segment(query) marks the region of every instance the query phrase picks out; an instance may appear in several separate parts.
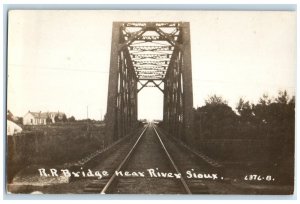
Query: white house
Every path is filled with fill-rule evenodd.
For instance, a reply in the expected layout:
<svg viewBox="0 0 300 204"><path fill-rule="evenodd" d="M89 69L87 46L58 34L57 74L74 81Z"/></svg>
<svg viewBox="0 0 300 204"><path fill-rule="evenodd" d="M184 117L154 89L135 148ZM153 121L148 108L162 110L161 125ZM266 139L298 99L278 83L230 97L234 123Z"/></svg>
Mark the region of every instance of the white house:
<svg viewBox="0 0 300 204"><path fill-rule="evenodd" d="M48 115L46 113L38 112L32 112L28 111L23 118L23 125L45 125L47 123L47 119Z"/></svg>
<svg viewBox="0 0 300 204"><path fill-rule="evenodd" d="M60 120L62 120L65 115L64 113L60 112L34 112L28 111L23 118L23 125L45 125L50 122L51 123L55 123L55 117L56 117Z"/></svg>

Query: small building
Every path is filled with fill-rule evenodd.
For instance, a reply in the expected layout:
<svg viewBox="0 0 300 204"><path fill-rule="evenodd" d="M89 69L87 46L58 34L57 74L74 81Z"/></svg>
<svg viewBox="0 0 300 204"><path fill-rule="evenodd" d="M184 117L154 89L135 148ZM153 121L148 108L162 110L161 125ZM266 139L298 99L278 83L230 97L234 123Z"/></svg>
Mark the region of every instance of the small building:
<svg viewBox="0 0 300 204"><path fill-rule="evenodd" d="M66 117L65 113L61 112L34 112L28 111L23 118L23 125L45 125L51 123L55 123L57 119L59 121L63 120L64 117Z"/></svg>
<svg viewBox="0 0 300 204"><path fill-rule="evenodd" d="M13 136L15 134L20 133L22 132L22 128L13 122L9 120L7 120L7 136Z"/></svg>
<svg viewBox="0 0 300 204"><path fill-rule="evenodd" d="M46 113L38 112L33 112L27 111L29 112L25 114L23 118L23 125L43 125L47 124L47 120L48 116Z"/></svg>

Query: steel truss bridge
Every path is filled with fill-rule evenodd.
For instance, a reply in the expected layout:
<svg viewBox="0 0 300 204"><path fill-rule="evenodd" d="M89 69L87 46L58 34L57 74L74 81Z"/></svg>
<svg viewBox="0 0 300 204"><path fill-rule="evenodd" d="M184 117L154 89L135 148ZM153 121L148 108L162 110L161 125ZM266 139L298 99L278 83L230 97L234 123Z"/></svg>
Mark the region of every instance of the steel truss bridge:
<svg viewBox="0 0 300 204"><path fill-rule="evenodd" d="M154 87L159 89L164 95L163 108L163 127L168 134L190 144L193 143L192 133L193 119L193 98L192 81L191 58L190 29L188 22L114 22L112 30L111 57L110 64L108 94L106 120L106 145L110 144L128 134L137 127L138 94L144 87Z"/></svg>

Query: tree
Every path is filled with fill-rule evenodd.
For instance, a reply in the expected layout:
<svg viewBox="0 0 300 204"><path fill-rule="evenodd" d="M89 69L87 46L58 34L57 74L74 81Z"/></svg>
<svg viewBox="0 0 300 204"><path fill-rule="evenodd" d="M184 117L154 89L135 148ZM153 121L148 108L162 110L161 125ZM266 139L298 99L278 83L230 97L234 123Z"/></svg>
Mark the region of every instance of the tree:
<svg viewBox="0 0 300 204"><path fill-rule="evenodd" d="M16 120L14 120L15 123L21 125L23 124L23 117L17 117Z"/></svg>
<svg viewBox="0 0 300 204"><path fill-rule="evenodd" d="M290 105L294 105L295 107L295 96L293 96L290 100L288 104Z"/></svg>
<svg viewBox="0 0 300 204"><path fill-rule="evenodd" d="M294 166L295 116L295 96L290 97L286 91L279 91L277 96L272 99L266 93L260 98L257 104L253 104L241 98L237 104L236 109L239 115L236 114L222 97L214 95L205 100L205 105L194 110L194 125L196 136L201 139L205 139L213 143L222 142L214 139L233 139L237 138L242 140L234 141L222 144L222 149L215 148L211 150L205 147L202 140L195 141L206 154L217 155L217 157L230 159L236 156L237 151L243 157L251 158L262 162L256 167L272 169L274 166L279 182L292 183L294 178L293 171ZM248 140L252 140L250 144L241 142L243 139ZM246 152L240 151L245 147ZM225 153L228 148L228 154Z"/></svg>
<svg viewBox="0 0 300 204"><path fill-rule="evenodd" d="M249 121L251 119L253 112L252 113L252 108L249 101L245 101L244 99L240 98L236 108L238 113L239 113L240 117L241 115L242 120Z"/></svg>
<svg viewBox="0 0 300 204"><path fill-rule="evenodd" d="M54 118L55 122L67 122L68 121L66 115L67 114L63 114L59 113L61 114L56 114Z"/></svg>
<svg viewBox="0 0 300 204"><path fill-rule="evenodd" d="M49 116L46 118L46 123L49 124L51 124L53 122Z"/></svg>
<svg viewBox="0 0 300 204"><path fill-rule="evenodd" d="M7 110L7 119L13 121L13 115L10 110Z"/></svg>
<svg viewBox="0 0 300 204"><path fill-rule="evenodd" d="M294 106L295 108L295 103L294 97L290 98L286 91L279 91L278 95L272 102L266 94L260 99L258 104L254 105L252 109L255 117L254 118L255 123L261 137L272 138L279 140L283 137L289 137L287 136L293 137L295 114Z"/></svg>
<svg viewBox="0 0 300 204"><path fill-rule="evenodd" d="M55 123L60 122L60 120L57 114L56 114L54 118Z"/></svg>
<svg viewBox="0 0 300 204"><path fill-rule="evenodd" d="M278 96L275 100L277 103L284 104L288 104L289 98L289 97L286 90L284 91L279 91Z"/></svg>
<svg viewBox="0 0 300 204"><path fill-rule="evenodd" d="M290 98L287 93L287 91L279 91L277 96L273 101L265 94L261 97L258 104L253 107L253 111L255 115L255 117L258 122L262 122L266 124L269 123L275 124L279 125L286 120L288 116L290 116L294 117L294 103L295 99L293 96L290 100ZM287 104L291 103L292 105L290 106Z"/></svg>
<svg viewBox="0 0 300 204"><path fill-rule="evenodd" d="M66 115L67 114L63 114L62 118L62 122L67 122L68 121Z"/></svg>
<svg viewBox="0 0 300 204"><path fill-rule="evenodd" d="M273 101L269 98L268 94L263 94L263 96L259 99L259 103L257 104L260 104L264 106L268 105Z"/></svg>
<svg viewBox="0 0 300 204"><path fill-rule="evenodd" d="M209 96L209 98L205 100L205 104L207 105L211 104L209 105L216 105L225 104L229 103L220 96L218 96L214 94L215 95Z"/></svg>
<svg viewBox="0 0 300 204"><path fill-rule="evenodd" d="M68 121L71 122L75 122L76 120L74 116L72 116L68 118Z"/></svg>
<svg viewBox="0 0 300 204"><path fill-rule="evenodd" d="M254 116L255 122L258 128L260 128L260 126L267 123L268 121L267 117L269 116L269 110L268 106L272 103L272 101L267 94L263 94L263 95L259 100L258 104L254 105L252 108L253 113L255 117Z"/></svg>
<svg viewBox="0 0 300 204"><path fill-rule="evenodd" d="M208 98L205 102L206 104L195 111L195 131L203 138L226 138L235 137L234 130L236 126L236 119L237 117L232 108L227 105L227 101L223 99L223 98L219 96L213 95Z"/></svg>

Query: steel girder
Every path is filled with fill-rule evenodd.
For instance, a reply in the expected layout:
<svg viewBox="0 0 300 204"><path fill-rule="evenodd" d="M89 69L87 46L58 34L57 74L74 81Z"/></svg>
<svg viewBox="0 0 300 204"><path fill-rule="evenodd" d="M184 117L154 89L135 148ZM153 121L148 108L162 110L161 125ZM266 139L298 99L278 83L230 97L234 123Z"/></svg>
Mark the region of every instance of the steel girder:
<svg viewBox="0 0 300 204"><path fill-rule="evenodd" d="M182 26L180 28L180 36L179 36L181 40L174 50L166 75L164 79L164 110L163 121L165 128L169 134L191 145L195 144L194 143L193 124L193 99L192 78L191 59L191 55L190 32L189 23L182 23Z"/></svg>
<svg viewBox="0 0 300 204"><path fill-rule="evenodd" d="M127 47L122 47L121 34L120 29L121 23L115 22L113 26L111 49L110 71L109 74L108 98L107 102L106 125L106 131L105 144L106 146L110 144L119 139L125 135L129 133L136 127L137 123L137 79L129 53Z"/></svg>
<svg viewBox="0 0 300 204"><path fill-rule="evenodd" d="M163 116L163 125L170 135L175 136L188 143L192 144L193 106L192 78L191 63L191 51L189 23L183 22L114 22L113 26L109 80L106 122L106 144L109 144L125 135L135 128L137 121L137 93L146 87L155 87L162 91L164 95Z"/></svg>

